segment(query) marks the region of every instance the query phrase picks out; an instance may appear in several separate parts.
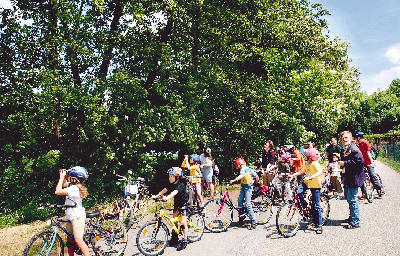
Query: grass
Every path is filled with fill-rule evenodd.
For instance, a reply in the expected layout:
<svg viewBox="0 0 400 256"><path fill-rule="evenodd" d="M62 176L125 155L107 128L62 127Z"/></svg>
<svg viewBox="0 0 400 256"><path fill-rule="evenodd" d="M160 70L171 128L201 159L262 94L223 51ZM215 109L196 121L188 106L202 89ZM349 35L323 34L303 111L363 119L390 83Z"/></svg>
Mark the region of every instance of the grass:
<svg viewBox="0 0 400 256"><path fill-rule="evenodd" d="M45 229L46 223L42 221L36 221L36 222L0 229L0 255L5 256L14 256L21 255L26 245L33 235L38 232Z"/></svg>
<svg viewBox="0 0 400 256"><path fill-rule="evenodd" d="M400 162L396 161L392 159L381 156L380 157L379 155L377 160L389 166L393 169L397 171L398 172L400 172Z"/></svg>

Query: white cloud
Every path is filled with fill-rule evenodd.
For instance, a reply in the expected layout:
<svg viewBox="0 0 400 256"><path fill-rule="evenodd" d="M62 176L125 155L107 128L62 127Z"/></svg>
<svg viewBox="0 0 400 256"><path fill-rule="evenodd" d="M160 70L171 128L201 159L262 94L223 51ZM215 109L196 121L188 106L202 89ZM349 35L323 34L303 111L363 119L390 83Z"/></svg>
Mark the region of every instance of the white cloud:
<svg viewBox="0 0 400 256"><path fill-rule="evenodd" d="M393 45L386 51L385 55L386 57L391 63L396 64L400 64L400 43Z"/></svg>
<svg viewBox="0 0 400 256"><path fill-rule="evenodd" d="M366 91L367 91L368 94L375 92L379 89L384 90L388 88L391 82L395 79L400 78L400 65L398 65L381 71L378 73L368 76L364 77L363 79L362 75L360 79L362 89Z"/></svg>
<svg viewBox="0 0 400 256"><path fill-rule="evenodd" d="M12 8L12 4L11 4L10 0L0 0L0 8L9 9L11 9Z"/></svg>

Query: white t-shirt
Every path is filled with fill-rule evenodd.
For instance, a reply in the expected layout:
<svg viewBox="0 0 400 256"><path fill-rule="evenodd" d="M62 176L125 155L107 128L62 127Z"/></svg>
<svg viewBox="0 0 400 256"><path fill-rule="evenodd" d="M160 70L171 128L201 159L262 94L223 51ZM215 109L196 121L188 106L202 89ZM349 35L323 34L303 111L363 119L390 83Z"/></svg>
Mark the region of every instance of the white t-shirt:
<svg viewBox="0 0 400 256"><path fill-rule="evenodd" d="M70 208L66 208L65 212L66 216L66 220L70 220L79 218L83 216L85 216L85 209L82 205L82 197L81 199L79 188L75 185L70 184L72 183L67 183L68 187L66 189L68 196L67 196L65 201L65 205L74 205L74 202L69 199L71 199L75 201L77 205L74 207Z"/></svg>
<svg viewBox="0 0 400 256"><path fill-rule="evenodd" d="M333 163L329 163L328 166L329 167L330 167L332 171L331 176L340 176L340 174L341 170L339 165L338 162L331 162Z"/></svg>
<svg viewBox="0 0 400 256"><path fill-rule="evenodd" d="M212 165L212 160L205 156L203 155L205 154L201 154L200 157L201 164L203 165L205 164L213 166ZM201 168L201 170L204 174L205 171L206 173L211 172L212 174L212 167L207 167L209 168L203 167L205 168Z"/></svg>

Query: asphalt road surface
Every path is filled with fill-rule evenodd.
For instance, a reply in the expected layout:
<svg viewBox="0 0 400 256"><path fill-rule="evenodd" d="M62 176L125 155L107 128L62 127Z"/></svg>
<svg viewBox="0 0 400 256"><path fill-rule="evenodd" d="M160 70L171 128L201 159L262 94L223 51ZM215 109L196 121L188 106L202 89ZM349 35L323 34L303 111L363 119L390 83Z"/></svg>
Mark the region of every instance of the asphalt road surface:
<svg viewBox="0 0 400 256"><path fill-rule="evenodd" d="M206 231L200 241L188 244L186 249L179 252L173 247L166 247L164 255L188 255L192 256L199 255L211 256L216 255L236 255L240 256L251 255L283 255L288 256L293 255L297 256L304 255L400 255L400 192L400 174L381 163L377 161L375 169L381 176L386 194L380 199L376 198L370 205L366 200L360 201L361 225L360 229L346 230L342 221L348 217L349 212L347 200L330 200L331 209L329 219L323 228L323 234L319 235L313 231L306 228L306 224L302 225L296 236L289 238L284 238L278 234L275 223L278 207L274 207L274 214L269 222L263 226L259 226L254 230L248 230L248 223L240 228L236 224L238 218L235 214L232 225L226 232L218 233L210 233ZM136 246L136 239L137 229L131 229L128 234L129 240L124 256L141 255ZM236 202L237 196L233 196ZM151 219L152 215L147 217Z"/></svg>

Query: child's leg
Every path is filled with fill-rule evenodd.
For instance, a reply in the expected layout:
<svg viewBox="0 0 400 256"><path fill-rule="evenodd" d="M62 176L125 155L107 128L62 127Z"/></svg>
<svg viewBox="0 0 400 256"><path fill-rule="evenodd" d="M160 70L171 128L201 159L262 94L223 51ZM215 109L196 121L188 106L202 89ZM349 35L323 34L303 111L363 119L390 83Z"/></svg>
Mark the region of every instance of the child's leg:
<svg viewBox="0 0 400 256"><path fill-rule="evenodd" d="M338 177L336 177L336 188L338 193L342 193L343 191L342 186L340 180L340 178Z"/></svg>
<svg viewBox="0 0 400 256"><path fill-rule="evenodd" d="M171 234L170 245L173 246L177 245L178 243L178 234L174 231L176 230L172 229ZM178 210L177 209L173 211L173 217L177 217L179 214Z"/></svg>
<svg viewBox="0 0 400 256"><path fill-rule="evenodd" d="M194 184L196 185L197 195L200 202L201 207L205 206L204 205L204 201L203 197L201 193L201 184L199 183Z"/></svg>
<svg viewBox="0 0 400 256"><path fill-rule="evenodd" d="M297 191L296 192L299 197L300 201L302 207L304 208L308 205L307 204L304 198L303 193L304 191L308 189L305 183L304 182L298 185L300 186L297 187Z"/></svg>
<svg viewBox="0 0 400 256"><path fill-rule="evenodd" d="M68 255L70 256L74 256L74 250L73 246L74 242L74 239L70 238L72 237L67 236L67 245ZM69 222L66 223L66 228L69 233L73 234L73 231L72 224Z"/></svg>
<svg viewBox="0 0 400 256"><path fill-rule="evenodd" d="M76 244L80 249L83 255L86 256L90 256L89 248L88 247L86 243L84 242L83 237L85 225L85 222L86 216L82 216L84 217L79 217L81 218L71 220L72 227L73 229L74 239Z"/></svg>
<svg viewBox="0 0 400 256"><path fill-rule="evenodd" d="M183 233L184 235L184 241L188 242L187 241L188 228L187 221L187 216L184 216L182 213L182 224L184 227Z"/></svg>
<svg viewBox="0 0 400 256"><path fill-rule="evenodd" d="M249 216L251 220L251 223L254 224L256 223L255 215L254 214L251 203L252 189L252 187L246 189L244 195L245 193L245 198L247 211Z"/></svg>
<svg viewBox="0 0 400 256"><path fill-rule="evenodd" d="M321 189L317 188L312 188L311 190L310 188L312 195L312 201L313 209L312 214L313 218L313 222L317 227L321 227L322 225L322 218L320 205L321 195Z"/></svg>
<svg viewBox="0 0 400 256"><path fill-rule="evenodd" d="M240 193L238 199L238 207L241 208L243 207L243 202L244 198L245 194L244 196L245 191L244 193L244 188L242 187L240 191Z"/></svg>

